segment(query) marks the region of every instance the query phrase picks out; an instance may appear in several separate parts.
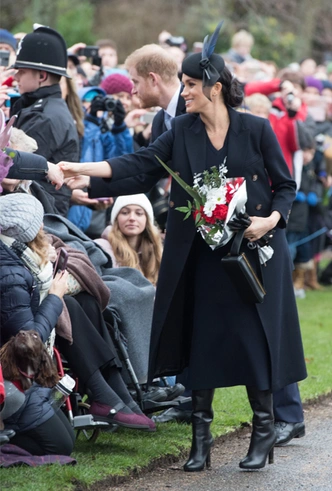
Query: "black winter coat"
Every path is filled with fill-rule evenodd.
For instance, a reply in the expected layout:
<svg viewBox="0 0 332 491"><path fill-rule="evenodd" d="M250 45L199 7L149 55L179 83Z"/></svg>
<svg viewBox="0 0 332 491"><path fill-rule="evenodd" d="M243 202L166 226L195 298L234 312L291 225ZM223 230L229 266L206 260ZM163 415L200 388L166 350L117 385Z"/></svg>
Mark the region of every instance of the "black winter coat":
<svg viewBox="0 0 332 491"><path fill-rule="evenodd" d="M58 318L62 311L63 305L61 300L57 295L49 294L39 305L39 292L33 276L20 259L13 251L0 241L0 295L1 317L1 345L5 344L11 337L16 335L21 330L34 330L38 332L43 342L47 340L52 330L56 325Z"/></svg>
<svg viewBox="0 0 332 491"><path fill-rule="evenodd" d="M268 121L254 116L229 109L230 121L227 162L228 177L242 176L246 178L248 198L246 209L250 216L268 217L275 209L282 215L271 245L275 253L263 269L264 283L267 293L264 303L255 305L264 331L269 362L269 367L255 366L255 352L249 361L238 356L239 341L233 336L232 329L225 330L224 325L232 325L232 316L223 323L222 315L212 319L206 311L206 321L202 327L203 333L207 326L214 326L209 332L210 339L209 350L201 357L206 361L200 367L202 378L207 371L205 366L213 364L216 375L212 380L205 380L205 388L232 385L250 385L250 377L245 374L255 372L258 379L260 370L270 370L270 389L276 390L306 377L306 372L299 324L291 277L292 265L285 236L285 228L295 194L296 186L290 175L274 133ZM191 319L189 303L182 281L188 267L187 262L196 234L193 218L183 221L183 214L175 209L185 204L190 197L177 183L172 182L164 250L157 288L153 321L150 354L150 376L171 375L179 374L189 364L191 347ZM111 180L91 179L90 197L110 195L131 194L148 191L152 183L161 178L165 172L154 157L158 155L164 162L171 161L171 166L189 185L193 185L193 175L206 169L205 157L206 133L199 115L188 114L172 119L172 129L164 134L148 147L133 154L110 160L113 176ZM244 313L237 322L245 329L247 320ZM245 312L239 303L238 312Z"/></svg>
<svg viewBox="0 0 332 491"><path fill-rule="evenodd" d="M53 163L57 163L61 161L73 161L75 162L79 160L79 139L74 120L67 106L66 102L62 99L60 86L56 84L51 86L43 87L32 93L23 94L20 99L16 102L13 109L13 113L19 115L14 125L36 140L38 147L36 153L43 156L49 161ZM71 192L65 185L57 192L51 183L43 182L43 185L47 191L55 197L57 210L61 215L66 216L69 206Z"/></svg>

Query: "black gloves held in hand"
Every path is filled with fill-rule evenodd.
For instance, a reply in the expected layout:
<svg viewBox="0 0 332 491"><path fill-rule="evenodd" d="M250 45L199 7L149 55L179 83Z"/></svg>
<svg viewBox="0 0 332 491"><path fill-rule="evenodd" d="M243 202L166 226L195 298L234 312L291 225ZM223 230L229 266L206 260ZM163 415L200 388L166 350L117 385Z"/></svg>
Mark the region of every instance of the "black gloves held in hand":
<svg viewBox="0 0 332 491"><path fill-rule="evenodd" d="M237 231L248 228L251 224L251 219L250 219L248 214L246 213L238 213L235 218L231 219L228 223L229 228L233 231Z"/></svg>
<svg viewBox="0 0 332 491"><path fill-rule="evenodd" d="M105 111L105 107L104 100L103 96L99 96L99 95L92 100L90 108L90 115L96 117L98 111Z"/></svg>
<svg viewBox="0 0 332 491"><path fill-rule="evenodd" d="M251 225L251 219L250 219L248 214L246 213L240 213L236 215L236 217L229 221L228 225L231 230L236 232L247 228ZM269 231L259 239L254 242L261 247L263 247L267 245L273 237L275 233L276 229L273 229Z"/></svg>
<svg viewBox="0 0 332 491"><path fill-rule="evenodd" d="M116 103L115 107L112 113L113 115L114 123L116 126L120 126L122 125L125 118L126 114L125 110L120 100L117 100Z"/></svg>

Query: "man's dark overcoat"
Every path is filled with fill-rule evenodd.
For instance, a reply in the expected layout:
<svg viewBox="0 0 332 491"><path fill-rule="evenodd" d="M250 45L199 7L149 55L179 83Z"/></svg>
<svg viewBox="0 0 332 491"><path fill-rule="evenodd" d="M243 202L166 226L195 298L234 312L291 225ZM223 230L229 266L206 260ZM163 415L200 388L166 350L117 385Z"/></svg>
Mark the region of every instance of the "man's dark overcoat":
<svg viewBox="0 0 332 491"><path fill-rule="evenodd" d="M285 228L295 194L295 184L290 175L275 136L267 120L229 109L230 121L227 158L228 177L242 176L246 178L248 198L246 209L250 216L268 217L274 209L282 215L271 244L275 253L263 269L264 286L267 292L264 302L255 306L265 335L268 366L255 366L255 345L251 345L248 357L239 356L243 351L243 344L250 342L250 333L246 332L246 315L241 316L242 306L238 304L236 330L242 324L245 335L242 344L232 331L232 314L221 313L217 318L210 318L206 311L206 321L201 328L209 341L201 347L204 352L200 358L206 361L199 367L204 385L197 386L192 382L192 389L251 384L254 371L258 387L260 372L268 370L270 374L270 389L277 390L306 377L306 372L299 324L291 277L292 265L285 236ZM175 207L184 206L190 197L174 180L172 185L164 250L156 294L150 352L150 376L172 375L180 373L189 364L191 351L190 334L192 327L191 303L184 288L187 262L197 232L192 217L184 221L183 216ZM205 155L206 133L203 123L198 115L188 114L173 119L172 128L148 147L133 154L110 160L113 174L111 180L91 179L90 197L147 192L153 184L165 174L163 168L156 159L155 154L164 162L170 161L173 168L189 186L193 184L193 175L206 169ZM211 365L214 374L211 378Z"/></svg>

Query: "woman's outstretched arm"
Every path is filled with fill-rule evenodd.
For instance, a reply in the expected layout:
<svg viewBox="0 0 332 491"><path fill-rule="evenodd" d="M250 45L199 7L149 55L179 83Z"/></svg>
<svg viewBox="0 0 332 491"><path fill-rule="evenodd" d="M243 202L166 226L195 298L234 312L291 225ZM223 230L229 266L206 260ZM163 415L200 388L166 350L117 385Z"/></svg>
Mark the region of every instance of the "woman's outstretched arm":
<svg viewBox="0 0 332 491"><path fill-rule="evenodd" d="M64 174L65 178L73 177L78 175L93 176L105 178L112 178L112 171L111 167L109 163L105 161L95 162L75 163L62 161L58 164Z"/></svg>

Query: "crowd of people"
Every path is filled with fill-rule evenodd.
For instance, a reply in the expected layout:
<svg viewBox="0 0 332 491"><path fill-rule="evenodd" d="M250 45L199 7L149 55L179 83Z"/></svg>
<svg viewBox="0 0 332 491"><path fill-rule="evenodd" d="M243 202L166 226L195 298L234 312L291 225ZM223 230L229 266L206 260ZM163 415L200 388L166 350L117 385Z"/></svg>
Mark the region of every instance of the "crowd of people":
<svg viewBox="0 0 332 491"><path fill-rule="evenodd" d="M96 420L137 430L156 431L156 423L172 421L192 423L192 447L184 471L196 472L210 466L212 407L215 388L245 385L253 415L252 435L247 456L239 462L242 469L258 469L273 461L273 448L306 434L298 382L307 377L295 297L305 298L306 289L322 289L320 260L332 247L332 63L318 65L311 57L283 68L251 57L254 38L244 29L235 34L226 53L216 54L210 38L188 49L186 40L162 30L157 43L139 47L120 65L114 40L100 39L92 51L81 41L69 48L59 32L41 25L18 41L12 33L0 28L0 49L8 52L8 64L0 69L1 140L0 171L1 182L0 213L1 355L7 394L0 415L6 432L16 431L11 441L33 455L59 454L70 455L74 447L74 434L64 415L55 409L50 398L52 383L27 366L18 364L19 379L10 375L7 352L10 341L19 349L31 343L24 334L27 330L48 346L50 355L55 345L78 378L82 392L88 395L91 415ZM189 195L157 162L156 155L191 187L196 176L226 163L229 177L244 177L247 191L246 216L238 215L230 226L233 231L243 230L242 249L262 277L266 294L262 304L247 303L239 294L221 262L230 252L232 240L213 251L198 233L192 215L186 221L177 209L187 204ZM121 330L139 383L150 397L172 400L182 393L191 399L149 418L133 395L131 384L114 340L114 328ZM258 241L269 234L273 254L261 269ZM68 261L65 269L54 274L57 257L64 249ZM332 283L332 276L324 275L326 285Z"/></svg>

